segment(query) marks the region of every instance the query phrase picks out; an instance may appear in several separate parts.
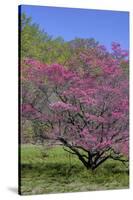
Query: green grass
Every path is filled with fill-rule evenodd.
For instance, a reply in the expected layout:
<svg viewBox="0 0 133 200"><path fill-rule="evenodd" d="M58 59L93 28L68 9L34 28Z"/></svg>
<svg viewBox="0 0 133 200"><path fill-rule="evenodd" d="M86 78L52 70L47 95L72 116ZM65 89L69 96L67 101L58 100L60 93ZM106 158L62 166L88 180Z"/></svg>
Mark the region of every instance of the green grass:
<svg viewBox="0 0 133 200"><path fill-rule="evenodd" d="M87 170L82 164L75 156L71 155L63 150L62 147L57 146L50 149L46 151L41 146L27 145L21 145L21 184L20 189L22 194L35 194L48 193L71 192L76 192L97 190L116 189L128 188L129 184L129 179L128 170L123 164L116 161L108 160L93 172L91 170Z"/></svg>

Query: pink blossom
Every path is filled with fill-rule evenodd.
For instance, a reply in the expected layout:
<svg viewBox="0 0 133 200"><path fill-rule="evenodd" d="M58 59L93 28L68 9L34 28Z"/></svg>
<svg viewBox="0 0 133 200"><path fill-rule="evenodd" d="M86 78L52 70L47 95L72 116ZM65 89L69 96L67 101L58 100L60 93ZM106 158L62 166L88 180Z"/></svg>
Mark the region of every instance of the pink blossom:
<svg viewBox="0 0 133 200"><path fill-rule="evenodd" d="M121 112L112 112L112 116L116 119L120 119L124 117L124 114Z"/></svg>
<svg viewBox="0 0 133 200"><path fill-rule="evenodd" d="M58 101L58 102L50 104L50 107L55 110L65 111L69 110L70 111L77 111L77 108L74 106L70 104L65 103Z"/></svg>

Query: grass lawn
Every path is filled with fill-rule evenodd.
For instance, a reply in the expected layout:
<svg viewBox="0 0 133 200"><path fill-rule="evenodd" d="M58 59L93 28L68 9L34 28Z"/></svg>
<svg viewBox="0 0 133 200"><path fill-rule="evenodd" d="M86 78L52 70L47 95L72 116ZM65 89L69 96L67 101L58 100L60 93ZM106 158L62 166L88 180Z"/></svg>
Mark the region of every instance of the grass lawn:
<svg viewBox="0 0 133 200"><path fill-rule="evenodd" d="M109 160L104 163L98 168L95 171L87 170L82 164L75 156L71 155L63 150L62 147L58 146L52 148L46 151L41 146L29 145L21 145L21 184L20 189L22 194L26 195L31 194L51 193L70 192L76 192L97 190L116 189L128 188L129 184L129 179L128 170L123 164L116 161Z"/></svg>

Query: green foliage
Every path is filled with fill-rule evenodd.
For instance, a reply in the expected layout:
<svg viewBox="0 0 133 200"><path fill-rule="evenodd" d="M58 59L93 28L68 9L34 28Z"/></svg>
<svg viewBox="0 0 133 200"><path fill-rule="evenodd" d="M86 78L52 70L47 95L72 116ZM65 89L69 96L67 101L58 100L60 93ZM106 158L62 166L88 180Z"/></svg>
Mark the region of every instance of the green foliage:
<svg viewBox="0 0 133 200"><path fill-rule="evenodd" d="M41 59L41 57L43 53L43 49L45 45L46 41L47 41L51 40L50 36L48 36L45 32L40 30L38 25L37 24L31 23L31 18L27 18L25 14L23 13L21 16L21 58L27 57L32 58Z"/></svg>
<svg viewBox="0 0 133 200"><path fill-rule="evenodd" d="M29 120L22 120L21 135L21 143L33 143L34 129L33 131L32 122Z"/></svg>
<svg viewBox="0 0 133 200"><path fill-rule="evenodd" d="M121 66L125 73L128 74L129 74L129 61L127 62L121 61Z"/></svg>
<svg viewBox="0 0 133 200"><path fill-rule="evenodd" d="M72 49L75 51L75 49L79 49L80 51L83 50L92 48L92 49L98 46L99 42L95 41L95 39L91 38L90 39L86 38L88 39L80 38L74 38L76 39L69 41L71 42L68 42Z"/></svg>
<svg viewBox="0 0 133 200"><path fill-rule="evenodd" d="M21 47L21 59L25 58L25 57L37 59L44 62L45 63L51 63L55 62L60 63L65 63L65 62L69 57L71 55L69 49L69 45L60 37L54 39L50 36L43 30L40 29L39 25L32 23L32 19L27 17L24 12L23 14L22 12L21 19L20 31Z"/></svg>
<svg viewBox="0 0 133 200"><path fill-rule="evenodd" d="M84 167L80 162L75 156L71 155L63 150L62 147L57 146L52 148L47 151L47 156L42 158L42 153L43 147L39 146L29 145L22 145L21 150L21 192L24 194L34 194L47 193L70 192L90 191L94 190L117 189L128 188L129 184L129 180L128 171L123 164L116 161L109 160L107 161L97 169L95 171L87 170Z"/></svg>

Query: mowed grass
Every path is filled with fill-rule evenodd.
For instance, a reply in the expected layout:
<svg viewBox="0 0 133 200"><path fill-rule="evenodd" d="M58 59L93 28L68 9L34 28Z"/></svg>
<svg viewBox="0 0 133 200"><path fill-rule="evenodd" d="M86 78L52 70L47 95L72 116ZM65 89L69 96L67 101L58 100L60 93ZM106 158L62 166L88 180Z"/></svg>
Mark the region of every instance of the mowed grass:
<svg viewBox="0 0 133 200"><path fill-rule="evenodd" d="M72 192L77 192L97 190L116 189L128 188L129 184L129 179L128 170L123 164L116 161L109 160L107 161L94 171L88 170L84 167L80 161L73 155L71 155L65 151L63 149L61 146L57 146L50 149L46 151L41 146L29 145L21 145L21 187L20 185L21 194L27 195L34 194L49 193Z"/></svg>

